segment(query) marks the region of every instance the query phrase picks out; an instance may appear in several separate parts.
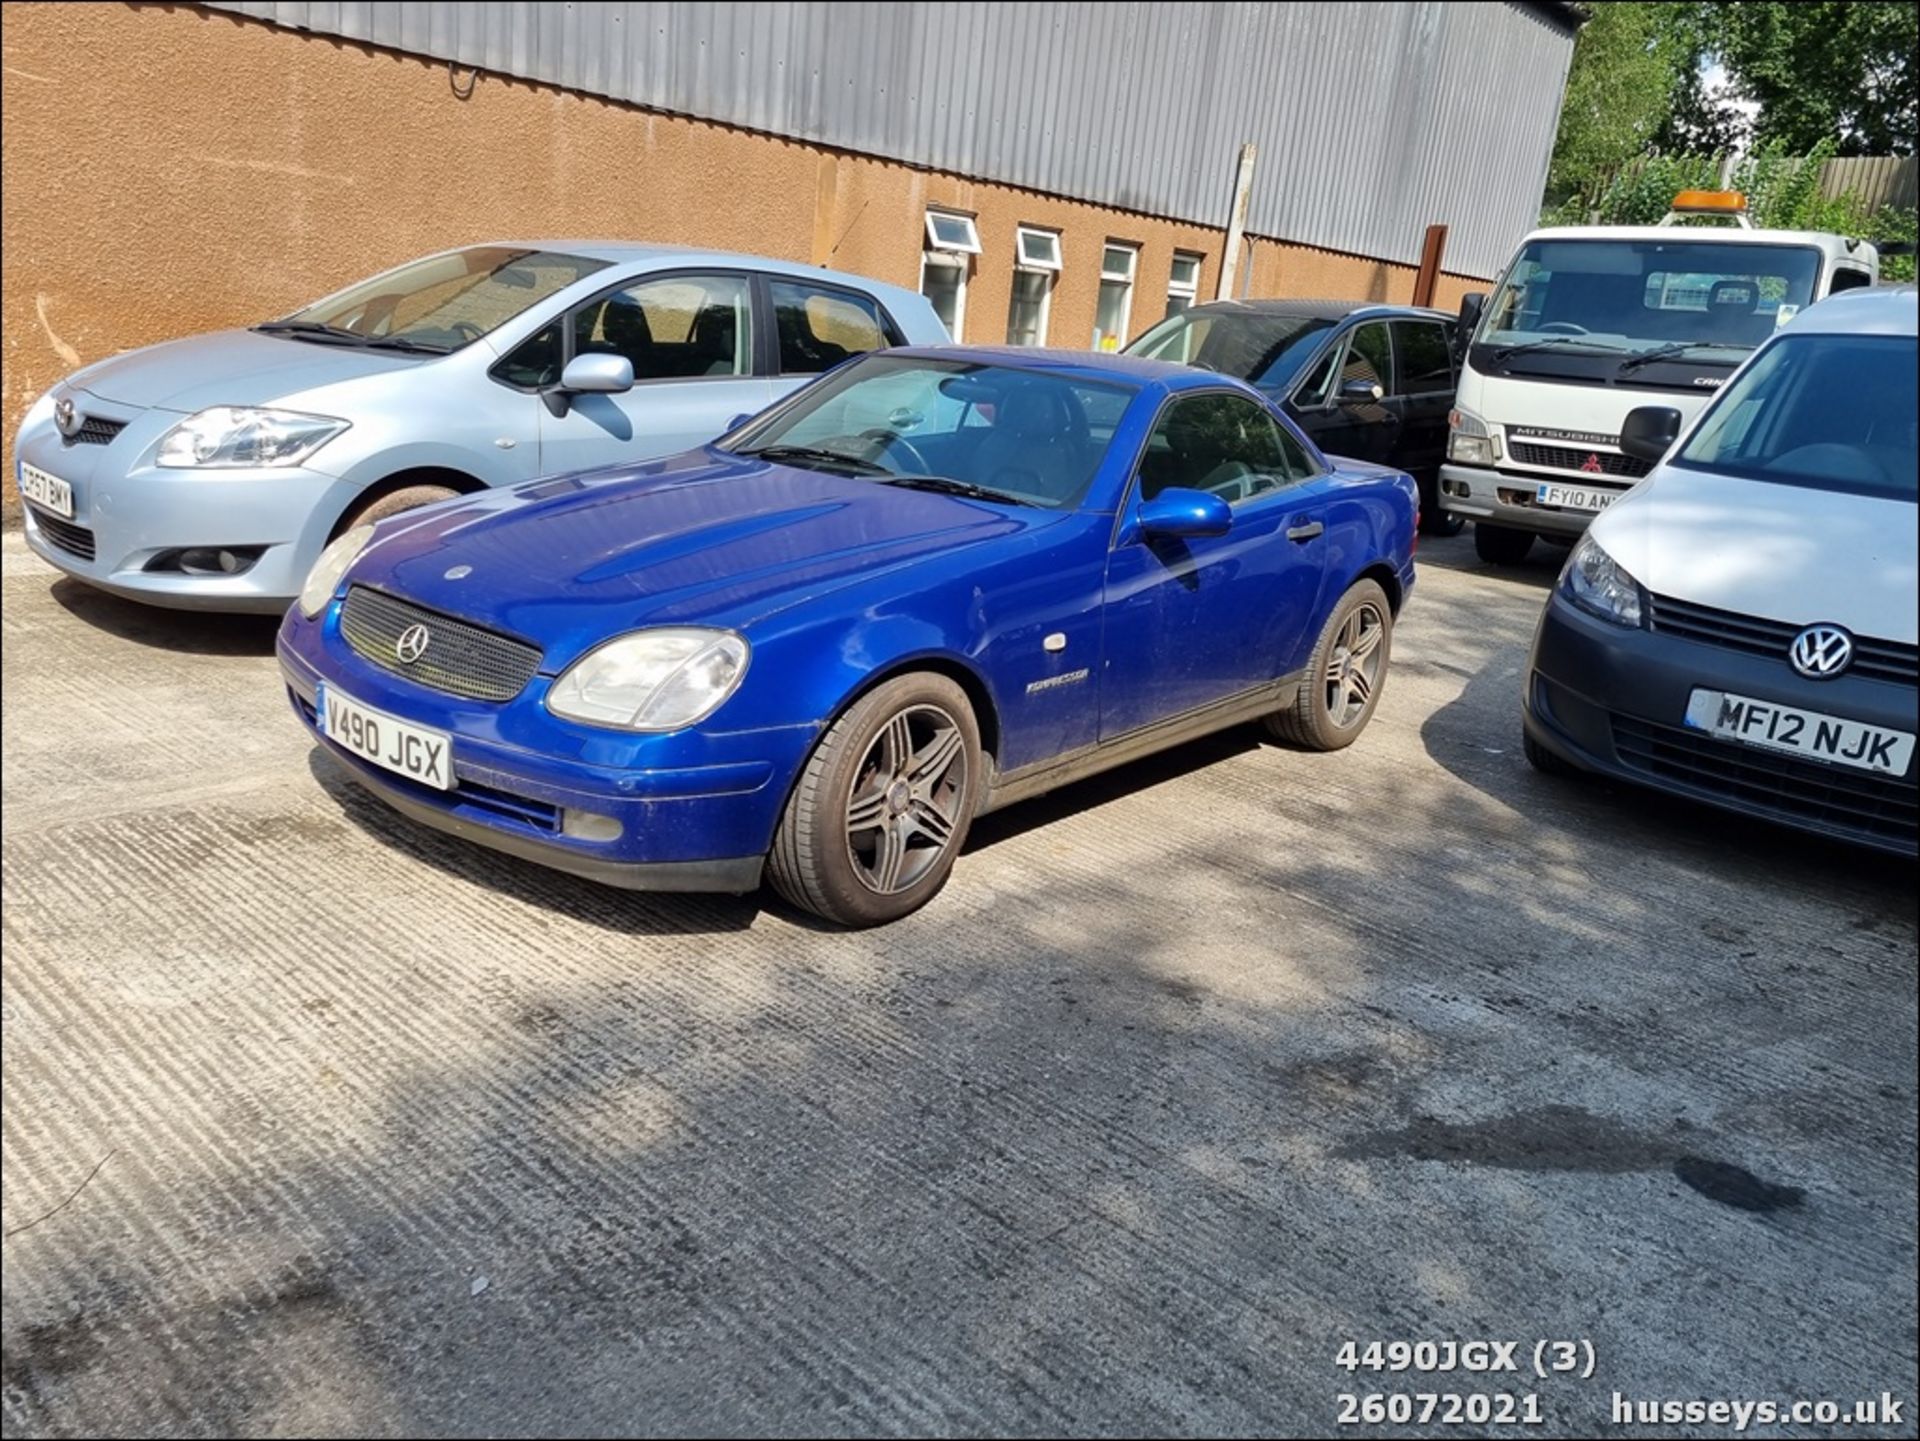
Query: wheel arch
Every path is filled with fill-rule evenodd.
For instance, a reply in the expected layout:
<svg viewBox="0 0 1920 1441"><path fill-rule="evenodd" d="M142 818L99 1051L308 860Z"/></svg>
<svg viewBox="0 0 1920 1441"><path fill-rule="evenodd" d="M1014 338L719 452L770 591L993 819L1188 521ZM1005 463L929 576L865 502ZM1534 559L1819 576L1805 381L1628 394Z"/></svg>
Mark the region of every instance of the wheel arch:
<svg viewBox="0 0 1920 1441"><path fill-rule="evenodd" d="M330 528L327 540L335 539L348 528L348 520L369 505L388 495L412 486L431 485L446 487L461 495L473 494L488 488L487 482L467 472L448 466L424 465L404 468L383 477L359 490L342 509Z"/></svg>

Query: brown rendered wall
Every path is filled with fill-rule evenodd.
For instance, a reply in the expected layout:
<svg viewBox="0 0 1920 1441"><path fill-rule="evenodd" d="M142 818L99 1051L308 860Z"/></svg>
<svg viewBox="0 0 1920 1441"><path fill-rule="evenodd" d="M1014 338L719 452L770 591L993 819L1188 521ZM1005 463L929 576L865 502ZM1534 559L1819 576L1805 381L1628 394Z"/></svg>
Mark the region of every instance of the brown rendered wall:
<svg viewBox="0 0 1920 1441"><path fill-rule="evenodd" d="M1174 249L1205 254L1200 299L1214 298L1224 232L859 157L485 74L463 100L446 65L180 5L5 3L0 161L5 181L0 256L0 420L7 440L6 503L12 510L12 436L28 404L75 367L125 349L279 314L355 279L422 253L483 239L578 236L694 244L816 262L916 287L928 204L974 212L984 247L969 284L964 340L992 344L1004 340L1016 223L1059 229L1065 264L1051 304L1050 344L1091 344L1101 247L1108 238L1141 244L1132 332L1160 319ZM1254 238L1245 294L1405 301L1412 295L1413 267ZM1449 308L1480 281L1443 273L1434 303Z"/></svg>

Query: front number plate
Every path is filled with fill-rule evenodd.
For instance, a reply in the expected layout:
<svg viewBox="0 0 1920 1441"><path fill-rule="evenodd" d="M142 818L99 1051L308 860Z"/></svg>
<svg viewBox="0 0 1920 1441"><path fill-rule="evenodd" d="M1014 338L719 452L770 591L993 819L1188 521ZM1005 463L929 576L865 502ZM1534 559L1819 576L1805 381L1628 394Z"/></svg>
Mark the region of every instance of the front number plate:
<svg viewBox="0 0 1920 1441"><path fill-rule="evenodd" d="M1618 492L1588 487L1543 483L1538 486L1536 497L1538 503L1562 508L1598 512L1608 507L1618 496Z"/></svg>
<svg viewBox="0 0 1920 1441"><path fill-rule="evenodd" d="M454 787L451 765L451 737L445 733L415 726L366 706L323 684L317 688L316 713L322 734L352 754L408 778L444 791Z"/></svg>
<svg viewBox="0 0 1920 1441"><path fill-rule="evenodd" d="M1846 719L1713 690L1693 689L1685 715L1686 725L1722 739L1897 777L1905 775L1915 749L1915 736Z"/></svg>
<svg viewBox="0 0 1920 1441"><path fill-rule="evenodd" d="M22 497L39 505L66 519L72 519L74 515L73 491L68 482L23 462L20 467L18 487Z"/></svg>

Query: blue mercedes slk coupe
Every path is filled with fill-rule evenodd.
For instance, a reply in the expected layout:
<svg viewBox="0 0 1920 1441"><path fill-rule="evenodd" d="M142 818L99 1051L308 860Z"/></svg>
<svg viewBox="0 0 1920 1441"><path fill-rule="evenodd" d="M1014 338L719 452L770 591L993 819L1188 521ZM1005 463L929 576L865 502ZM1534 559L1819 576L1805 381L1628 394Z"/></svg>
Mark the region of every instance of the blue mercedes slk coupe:
<svg viewBox="0 0 1920 1441"><path fill-rule="evenodd" d="M750 892L765 878L789 901L845 926L877 925L916 910L942 888L974 816L1203 733L1256 718L1293 744L1335 750L1357 738L1381 699L1394 619L1412 587L1416 485L1402 472L1324 457L1256 390L1215 374L1131 357L1027 350L903 348L854 359L708 445L668 458L485 492L350 530L324 551L279 633L278 655L296 713L348 773L407 816L488 846L625 888Z"/></svg>

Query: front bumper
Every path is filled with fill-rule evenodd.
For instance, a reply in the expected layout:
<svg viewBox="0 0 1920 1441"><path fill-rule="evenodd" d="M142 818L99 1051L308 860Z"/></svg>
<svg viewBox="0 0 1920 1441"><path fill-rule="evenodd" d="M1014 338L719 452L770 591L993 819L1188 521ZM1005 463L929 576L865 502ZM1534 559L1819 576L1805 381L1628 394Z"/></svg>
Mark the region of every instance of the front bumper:
<svg viewBox="0 0 1920 1441"><path fill-rule="evenodd" d="M1448 464L1440 469L1440 506L1446 514L1539 534L1569 536L1582 535L1597 513L1538 505L1533 498L1538 486L1544 483L1586 485L1625 494L1632 486L1612 478L1543 472L1525 472Z"/></svg>
<svg viewBox="0 0 1920 1441"><path fill-rule="evenodd" d="M1785 661L1656 632L1612 626L1575 609L1556 592L1545 607L1535 635L1523 699L1523 723L1529 739L1575 767L1893 854L1920 855L1920 762L1910 761L1905 776L1892 777L1721 740L1686 726L1683 719L1694 688L1720 690L1914 734L1920 727L1920 691L1897 683L1851 676L1820 682L1804 680Z"/></svg>
<svg viewBox="0 0 1920 1441"><path fill-rule="evenodd" d="M300 467L247 470L171 470L150 463L158 439L183 417L171 412L120 407L77 391L71 392L88 413L126 426L106 444L66 444L49 422L24 427L16 443L16 460L56 476L73 488L74 516L65 519L26 502L26 542L36 554L66 574L95 587L142 602L180 609L280 613L297 594L326 537L326 528L351 499L354 487L341 479ZM240 574L195 574L148 566L165 565L170 551L222 548L259 550L258 558Z"/></svg>
<svg viewBox="0 0 1920 1441"><path fill-rule="evenodd" d="M745 893L756 889L789 783L812 737L792 730L734 733L697 756L687 752L689 737L632 737L625 758L592 760L567 754L564 736L557 733L552 750L538 750L500 738L506 728L525 738L529 723L537 727L548 679L538 676L521 696L498 707L432 693L361 661L338 639L335 605L316 623L289 612L276 649L294 713L321 747L363 787L415 821L486 847L624 889ZM371 765L344 750L319 731L314 703L321 679L368 705L452 734L453 790L441 791ZM602 840L568 833L581 814L618 823L618 836ZM515 713L513 727L485 723L481 713Z"/></svg>

